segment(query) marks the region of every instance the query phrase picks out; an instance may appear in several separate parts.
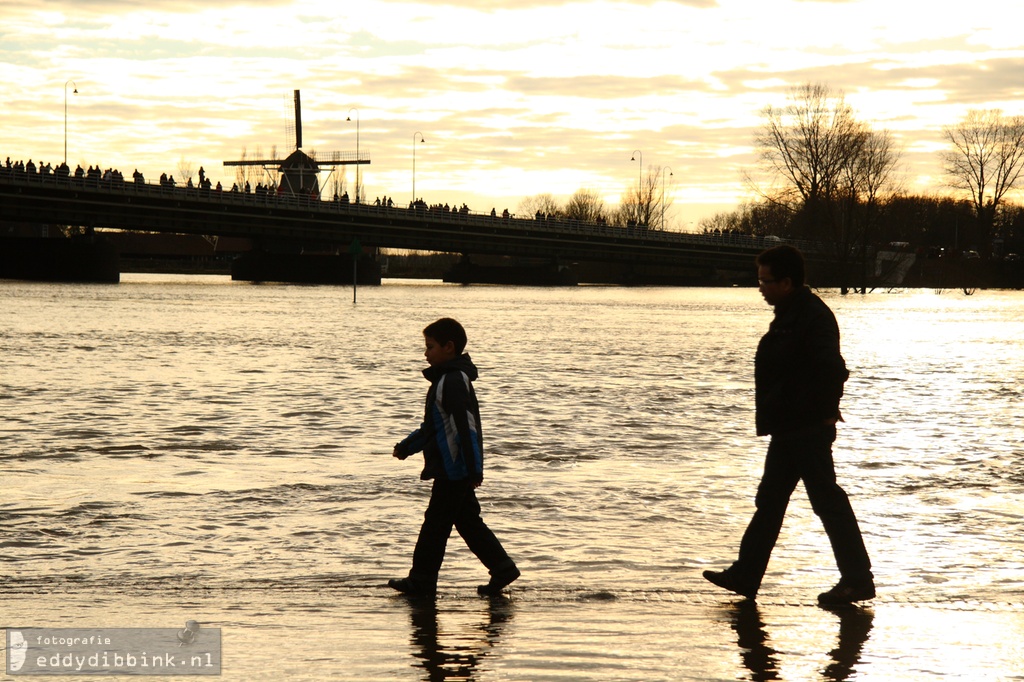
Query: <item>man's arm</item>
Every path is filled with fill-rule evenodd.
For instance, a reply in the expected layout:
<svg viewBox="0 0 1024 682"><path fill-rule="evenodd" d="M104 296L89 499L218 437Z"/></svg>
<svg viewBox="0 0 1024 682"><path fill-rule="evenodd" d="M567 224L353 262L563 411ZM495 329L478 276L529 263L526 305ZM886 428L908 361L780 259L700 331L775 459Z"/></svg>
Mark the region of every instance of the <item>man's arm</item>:
<svg viewBox="0 0 1024 682"><path fill-rule="evenodd" d="M810 366L808 377L811 385L812 399L820 405L826 419L835 421L840 419L839 404L844 392L844 384L850 375L840 351L840 332L834 314L823 304L811 314L806 338L807 360Z"/></svg>

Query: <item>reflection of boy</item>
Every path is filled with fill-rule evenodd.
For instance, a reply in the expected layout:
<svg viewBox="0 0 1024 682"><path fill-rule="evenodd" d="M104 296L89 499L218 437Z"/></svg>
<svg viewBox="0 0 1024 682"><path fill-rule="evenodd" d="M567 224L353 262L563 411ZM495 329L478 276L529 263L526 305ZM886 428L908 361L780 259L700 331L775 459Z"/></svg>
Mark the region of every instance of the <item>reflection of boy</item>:
<svg viewBox="0 0 1024 682"><path fill-rule="evenodd" d="M423 375L431 384L427 394L424 419L421 426L394 447L393 456L402 460L419 451L424 451L425 466L421 474L421 480L433 480L431 495L413 555L413 564L408 577L389 580L389 586L405 594L420 596L434 593L447 542L454 526L472 551L489 570L491 577L488 583L477 588L481 596L495 595L521 575L520 571L480 516L480 506L474 491L481 485L483 477L483 458L479 408L472 382L478 377L478 370L464 351L467 341L466 332L460 323L451 318L442 318L424 328L425 354L429 367L423 370Z"/></svg>

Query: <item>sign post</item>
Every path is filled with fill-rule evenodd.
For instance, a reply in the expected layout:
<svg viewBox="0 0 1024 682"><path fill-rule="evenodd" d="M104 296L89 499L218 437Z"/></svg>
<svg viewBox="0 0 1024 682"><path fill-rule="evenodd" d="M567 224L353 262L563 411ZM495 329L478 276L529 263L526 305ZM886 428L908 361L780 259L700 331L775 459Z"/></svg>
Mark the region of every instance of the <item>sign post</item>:
<svg viewBox="0 0 1024 682"><path fill-rule="evenodd" d="M359 239L354 237L349 250L352 256L353 299L353 304L356 304L357 292L357 266L358 260L362 252L362 248Z"/></svg>

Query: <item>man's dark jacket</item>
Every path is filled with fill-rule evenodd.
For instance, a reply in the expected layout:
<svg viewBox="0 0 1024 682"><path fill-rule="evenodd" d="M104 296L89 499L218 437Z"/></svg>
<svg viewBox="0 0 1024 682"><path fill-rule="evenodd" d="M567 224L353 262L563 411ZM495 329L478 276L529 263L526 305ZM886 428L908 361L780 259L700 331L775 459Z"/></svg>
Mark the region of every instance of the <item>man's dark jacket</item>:
<svg viewBox="0 0 1024 682"><path fill-rule="evenodd" d="M824 302L806 287L801 287L775 307L775 317L759 343L755 358L756 431L758 435L780 434L832 422L840 418L839 403L849 374L840 351L840 333L834 314Z"/></svg>

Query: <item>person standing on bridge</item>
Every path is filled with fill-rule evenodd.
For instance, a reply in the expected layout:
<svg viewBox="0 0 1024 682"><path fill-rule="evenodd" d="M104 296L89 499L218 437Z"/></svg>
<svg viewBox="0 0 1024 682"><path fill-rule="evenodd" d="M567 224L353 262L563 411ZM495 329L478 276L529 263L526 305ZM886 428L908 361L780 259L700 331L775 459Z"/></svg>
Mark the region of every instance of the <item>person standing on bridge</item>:
<svg viewBox="0 0 1024 682"><path fill-rule="evenodd" d="M837 585L817 597L821 605L845 604L874 598L875 594L871 565L856 518L846 493L837 483L832 453L837 421L842 421L839 405L849 373L840 351L840 333L835 317L827 305L806 286L803 254L790 245L780 245L763 252L757 258L759 289L766 302L774 307L774 318L758 346L755 358L755 416L757 436L771 436L762 476L755 498L756 510L742 538L737 561L724 571L704 571L703 576L715 585L754 600L756 596L783 523L790 496L802 479L814 512L820 518L829 539L841 576Z"/></svg>
<svg viewBox="0 0 1024 682"><path fill-rule="evenodd" d="M490 571L490 581L476 589L481 596L495 596L520 576L520 572L499 541L481 518L481 509L475 493L483 479L483 455L479 405L472 384L479 372L465 350L467 335L461 324L452 318L441 318L423 329L426 359L429 364L422 374L431 383L427 393L424 419L421 426L394 447L393 456L402 460L419 451L424 451L424 468L420 476L423 481L433 479L431 495L414 551L411 569L407 577L389 580L389 587L411 596L429 596L434 594L448 539L454 526L471 550Z"/></svg>

